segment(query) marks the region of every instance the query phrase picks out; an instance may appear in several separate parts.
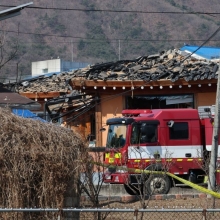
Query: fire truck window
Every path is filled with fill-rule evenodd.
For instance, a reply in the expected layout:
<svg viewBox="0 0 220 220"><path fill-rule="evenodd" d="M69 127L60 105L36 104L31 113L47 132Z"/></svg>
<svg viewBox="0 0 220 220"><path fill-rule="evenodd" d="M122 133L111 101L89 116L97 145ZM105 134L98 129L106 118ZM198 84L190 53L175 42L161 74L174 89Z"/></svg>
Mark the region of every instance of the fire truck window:
<svg viewBox="0 0 220 220"><path fill-rule="evenodd" d="M172 127L169 128L170 139L188 139L189 137L189 132L188 123L186 122L175 122Z"/></svg>
<svg viewBox="0 0 220 220"><path fill-rule="evenodd" d="M131 140L130 139L131 144L138 144L139 142L139 129L138 125L133 125L132 129Z"/></svg>
<svg viewBox="0 0 220 220"><path fill-rule="evenodd" d="M156 142L157 140L157 125L155 124L150 124L144 123L141 130L141 137L140 142L143 143L149 143ZM143 128L144 126L144 130Z"/></svg>
<svg viewBox="0 0 220 220"><path fill-rule="evenodd" d="M127 127L124 125L110 125L109 127L107 139L107 147L112 148L120 148L124 146L126 141L126 131Z"/></svg>
<svg viewBox="0 0 220 220"><path fill-rule="evenodd" d="M140 126L136 125L133 125L132 129L131 140L130 139L131 144L148 143L156 142L157 140L157 125L155 124L150 124L144 123Z"/></svg>

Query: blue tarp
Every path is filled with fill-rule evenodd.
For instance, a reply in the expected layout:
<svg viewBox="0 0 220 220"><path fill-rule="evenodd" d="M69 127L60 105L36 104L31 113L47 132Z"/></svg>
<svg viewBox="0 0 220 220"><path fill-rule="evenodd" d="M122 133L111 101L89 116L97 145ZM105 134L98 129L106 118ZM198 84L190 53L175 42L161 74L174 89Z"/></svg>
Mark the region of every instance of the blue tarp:
<svg viewBox="0 0 220 220"><path fill-rule="evenodd" d="M36 120L42 121L43 122L47 122L47 121L39 117L35 114L29 110L27 109L12 109L12 111L15 115L25 118L30 118Z"/></svg>

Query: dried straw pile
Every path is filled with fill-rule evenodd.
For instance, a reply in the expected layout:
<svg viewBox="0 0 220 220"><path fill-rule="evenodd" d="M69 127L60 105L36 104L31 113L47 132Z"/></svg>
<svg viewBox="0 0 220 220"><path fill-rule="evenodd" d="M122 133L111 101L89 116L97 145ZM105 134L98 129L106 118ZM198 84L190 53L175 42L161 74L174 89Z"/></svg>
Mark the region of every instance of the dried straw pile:
<svg viewBox="0 0 220 220"><path fill-rule="evenodd" d="M77 188L76 183L79 173L78 164L77 160L86 154L84 142L79 135L70 130L51 124L29 119L24 119L14 115L7 109L0 108L0 121L1 125L0 138L0 207L14 208L19 207L23 208L27 207L55 208L64 207L64 196L68 187Z"/></svg>

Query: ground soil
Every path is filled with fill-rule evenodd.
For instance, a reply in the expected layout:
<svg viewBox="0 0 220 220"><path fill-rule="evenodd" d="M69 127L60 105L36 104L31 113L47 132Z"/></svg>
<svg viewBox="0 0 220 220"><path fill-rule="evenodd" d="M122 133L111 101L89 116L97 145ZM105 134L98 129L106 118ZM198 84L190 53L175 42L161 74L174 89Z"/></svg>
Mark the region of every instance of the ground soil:
<svg viewBox="0 0 220 220"><path fill-rule="evenodd" d="M199 220L213 220L220 219L220 213L217 209L212 211L209 209L213 208L213 198L190 198L186 197L186 198L177 199L157 200L152 200L146 201L147 207L144 211L140 211L141 207L140 201L132 202L130 203L126 202L101 202L100 209L107 209L110 211L104 212L99 212L99 216L101 220L105 219L106 220L131 220L135 219L136 220L172 220L170 219L179 220L190 220L194 219ZM94 220L98 219L94 212L86 213L81 213L81 219L94 219ZM215 208L220 210L220 199L215 199ZM134 209L137 211L127 211L130 209ZM168 209L172 209L169 212ZM123 209L122 211L119 210Z"/></svg>
<svg viewBox="0 0 220 220"><path fill-rule="evenodd" d="M145 200L148 209L195 209L208 209L215 208L220 209L220 199L215 199L215 203L213 203L213 199L211 198L182 198L181 199L177 199L157 200ZM135 208L140 209L141 207L140 201L130 203L114 202L110 204L109 203L110 207L119 208ZM109 205L105 205L106 207Z"/></svg>
<svg viewBox="0 0 220 220"><path fill-rule="evenodd" d="M216 209L220 209L220 199L217 199L213 200L213 198L190 198L186 197L186 198L175 199L157 200L145 200L146 205L148 209L210 209L214 208ZM104 202L100 201L100 207L103 208L112 208L125 209L123 208L132 209L141 209L142 207L140 201L130 202L103 201ZM87 202L86 207L91 207L89 203L88 204Z"/></svg>

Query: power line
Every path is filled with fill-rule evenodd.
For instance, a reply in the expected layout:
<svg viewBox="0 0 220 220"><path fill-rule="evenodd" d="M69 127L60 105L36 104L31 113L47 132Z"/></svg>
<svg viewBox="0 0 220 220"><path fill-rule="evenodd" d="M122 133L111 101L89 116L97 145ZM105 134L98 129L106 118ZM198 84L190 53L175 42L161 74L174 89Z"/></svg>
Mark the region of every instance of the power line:
<svg viewBox="0 0 220 220"><path fill-rule="evenodd" d="M87 11L91 11L116 12L123 12L142 13L158 13L163 14L170 13L172 12L151 12L133 11L122 11L104 10L92 10L74 9L56 9L58 10L70 10ZM30 34L48 36L58 37L62 37L67 38L67 37L71 38L84 39L97 40L101 40L99 39L85 38L69 36L65 35L61 36L44 34L28 33L23 32L19 32L19 34ZM124 92L119 93L115 95L112 95L108 97L101 99L100 100L99 105L101 101L102 102L102 103L117 97L137 89L141 87L141 86L135 88ZM220 27L206 40L198 40L200 41L204 41L199 48L200 48L206 43L212 40L210 39L212 38L219 32L220 28ZM197 12L173 12L171 13L182 14L200 14ZM128 41L162 41L160 40L134 40L132 39ZM56 8L47 8L33 7L29 7L29 8L48 9L54 9ZM220 14L220 13L199 13L202 14ZM77 119L81 114L80 112L74 119ZM144 86L148 84L149 84L149 82L145 82L142 86ZM17 31L6 31L9 32L13 32L17 34ZM111 40L124 40L122 39L108 39ZM95 107L97 104L95 104L91 107ZM196 52L198 49L192 53L192 54ZM83 111L83 113L87 112L88 111ZM123 39L127 41L129 39ZM174 40L169 40L172 41L176 41ZM166 41L168 40L163 40ZM178 41L180 41L179 39ZM186 41L185 39L184 41Z"/></svg>
<svg viewBox="0 0 220 220"><path fill-rule="evenodd" d="M195 53L202 47L207 43L216 35L218 35L216 34L220 31L220 27L218 27L218 29L205 41L194 51L188 56L180 62L182 63L191 56Z"/></svg>
<svg viewBox="0 0 220 220"><path fill-rule="evenodd" d="M33 7L34 6L30 6L26 8L29 9L27 8L31 9L50 10L69 11L73 11L88 12L103 12L120 13L132 13L149 14L191 14L208 15L216 15L220 14L219 12L202 12L196 11L198 12L188 11L183 12L185 11L180 12L174 11L170 11L164 12L166 11L161 12L157 11L149 11L133 10L135 11L129 10L122 10L104 9L89 9L71 8L64 8L46 7L41 7L37 6ZM11 8L9 7L14 7L16 6L4 5L0 5L0 7L6 7Z"/></svg>
<svg viewBox="0 0 220 220"><path fill-rule="evenodd" d="M205 40L201 40L197 39L198 40L184 39L185 40L179 39L175 40L171 39L167 39L165 40L137 40L140 42L165 42L163 41L168 42L190 42L188 41L193 42L202 42ZM71 42L67 41L68 42L62 41L51 40L51 42L53 42L61 44L76 44L80 43L76 41ZM32 41L26 42L28 41L22 42L20 40L20 43L27 44L37 44L41 43L42 44L46 43L48 44L47 42L43 41ZM102 42L104 40L99 39L95 41L89 41L83 42L86 44L94 44L98 42ZM209 42L219 42L220 40L220 39L218 40L212 40ZM112 40L109 41L113 42L117 42L116 40L112 39ZM131 40L134 44L136 42L132 40ZM130 40L125 40L128 41ZM9 42L11 41L6 41ZM123 41L122 39L121 41Z"/></svg>
<svg viewBox="0 0 220 220"><path fill-rule="evenodd" d="M126 94L130 92L132 93L134 91L142 87L143 86L145 86L149 84L151 82L146 82L144 83L140 86L135 87L126 91L118 93L114 95L111 95L107 97L100 99L98 103L93 105L92 107L95 107L97 105L105 102L118 97ZM220 26L212 35L199 46L200 47L195 50L195 52L194 50L191 54L181 61L181 63L183 62L191 56L200 48L203 46L204 46L204 44L208 42L220 31ZM82 114L80 111L79 113L76 118L75 116L74 119L75 120L80 116L85 113L83 110ZM70 122L73 120L68 121Z"/></svg>
<svg viewBox="0 0 220 220"><path fill-rule="evenodd" d="M125 39L119 38L121 39L114 38L116 39L107 39L109 41L114 41L118 42L120 39L120 41L137 42L180 42L178 41L185 42L190 41L197 42L201 41L204 42L204 39L198 39L194 40L190 39L154 39ZM20 30L19 34L34 35L49 37L69 38L78 39L87 40L91 40L91 42L84 42L87 43L94 43L94 41L106 41L106 39L97 38L98 39L90 38L78 37L77 35L76 37L69 35L63 35L45 34L39 33L25 32L21 32ZM17 31L8 30L4 32L13 33L18 33ZM211 40L214 41L220 41L220 40ZM62 42L65 43L70 43L72 42ZM78 42L74 42L72 43L77 43ZM0 30L0 31L4 31L2 30Z"/></svg>

